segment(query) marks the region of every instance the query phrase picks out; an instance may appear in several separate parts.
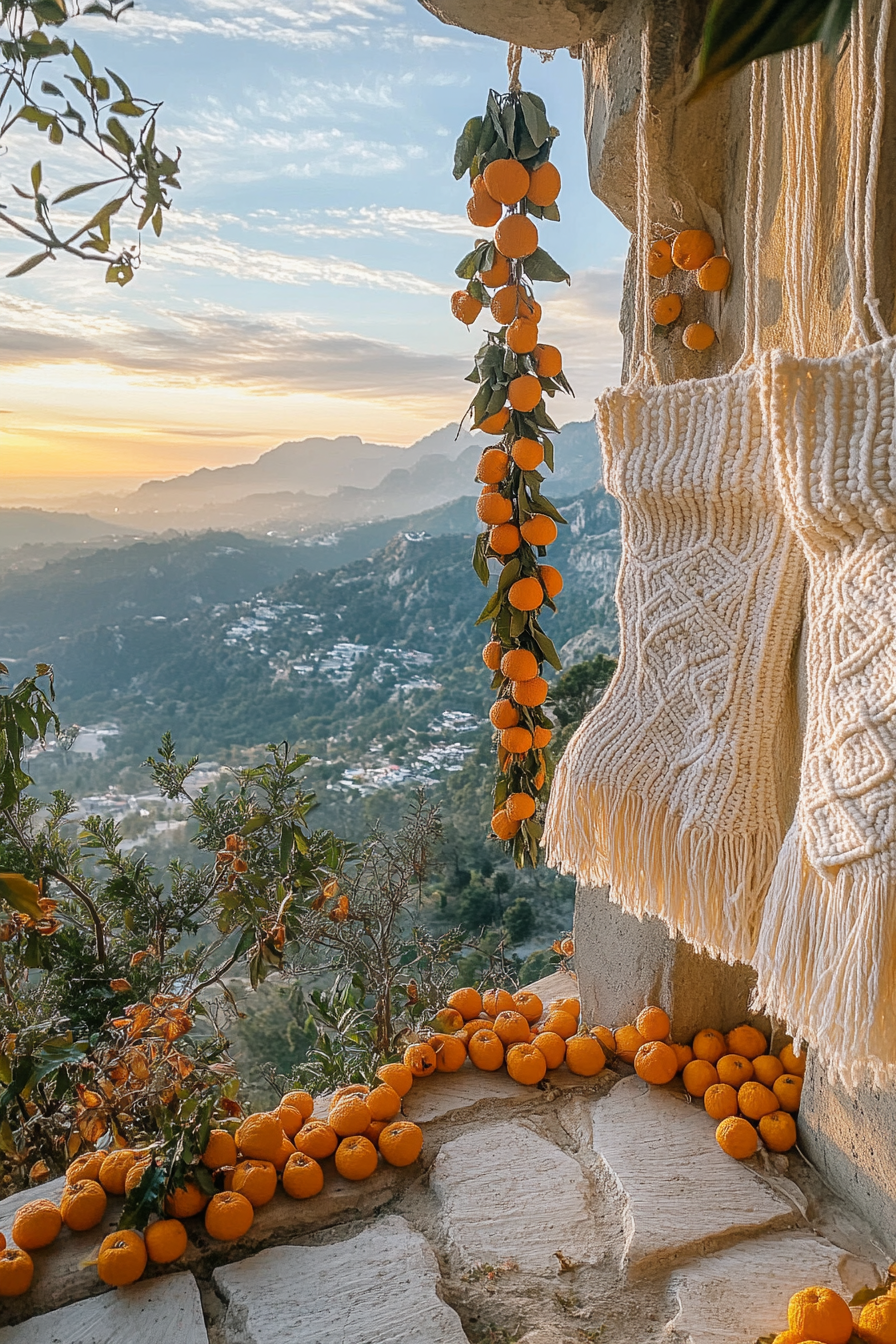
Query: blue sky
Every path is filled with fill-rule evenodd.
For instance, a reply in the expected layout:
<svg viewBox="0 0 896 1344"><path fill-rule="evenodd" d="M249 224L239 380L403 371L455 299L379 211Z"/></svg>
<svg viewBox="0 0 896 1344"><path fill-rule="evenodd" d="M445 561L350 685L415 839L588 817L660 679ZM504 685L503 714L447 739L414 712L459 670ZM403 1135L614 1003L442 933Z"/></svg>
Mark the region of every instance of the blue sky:
<svg viewBox="0 0 896 1344"><path fill-rule="evenodd" d="M320 4L218 0L150 0L111 25L79 20L79 38L95 60L123 74L137 95L164 100L159 141L183 148L182 188L160 241L146 239L143 267L127 289L103 285L101 269L64 260L4 283L0 332L7 372L1 399L0 469L10 493L54 493L253 458L283 438L354 432L369 439L406 444L463 412L470 388L462 381L483 324L467 332L447 310L455 265L475 235L464 214L467 191L450 174L454 141L466 118L482 111L489 86L506 87L505 45L443 25L413 0L331 0ZM617 311L626 233L587 187L581 68L563 50L549 64L526 52L522 85L542 95L561 134L553 155L563 177L560 224L544 224L541 241L573 276L572 288L542 285L542 338L562 347L578 398L557 409L562 420L588 418L595 393L618 377ZM3 193L38 155L54 188L71 180L72 167L33 132L21 133L0 169ZM0 233L3 270L28 252Z"/></svg>

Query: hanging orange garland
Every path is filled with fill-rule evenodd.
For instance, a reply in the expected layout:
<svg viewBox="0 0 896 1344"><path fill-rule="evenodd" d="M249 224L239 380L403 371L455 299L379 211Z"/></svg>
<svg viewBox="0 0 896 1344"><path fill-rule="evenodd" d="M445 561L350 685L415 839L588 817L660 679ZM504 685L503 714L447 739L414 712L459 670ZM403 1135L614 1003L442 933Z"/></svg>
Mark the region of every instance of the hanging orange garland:
<svg viewBox="0 0 896 1344"><path fill-rule="evenodd" d="M543 708L549 687L542 675L544 661L559 671L561 664L553 644L539 624L539 612L545 604L552 610L563 583L559 570L542 562L565 520L541 492L544 468L553 471L553 444L549 434L558 430L546 410L544 396L572 390L563 373L561 351L538 340L542 310L532 289L532 281L569 282L569 275L540 247L535 219L559 220L560 174L548 158L558 131L549 124L542 99L518 86L519 49L510 49L511 90L505 95L490 91L485 115L468 120L456 146L454 176L469 174L473 192L466 211L475 227L495 227L493 241L479 240L457 267L457 274L470 283L451 297L452 313L468 326L487 308L500 329L487 331L468 380L480 385L470 407L474 428L501 438L483 452L477 474L482 489L476 513L488 529L477 537L472 565L485 586L490 583L489 559L501 564L498 582L477 623L491 621L492 636L482 653L498 695L489 716L497 732L498 771L491 828L500 840L510 842L517 865L537 864L542 827L537 815L547 796L553 764L548 747L552 730Z"/></svg>

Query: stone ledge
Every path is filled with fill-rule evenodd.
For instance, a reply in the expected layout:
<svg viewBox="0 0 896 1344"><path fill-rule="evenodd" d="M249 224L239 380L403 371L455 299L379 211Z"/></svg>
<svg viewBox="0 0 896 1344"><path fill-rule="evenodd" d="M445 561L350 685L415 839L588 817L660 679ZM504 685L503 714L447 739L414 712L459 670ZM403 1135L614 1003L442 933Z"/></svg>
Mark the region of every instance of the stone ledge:
<svg viewBox="0 0 896 1344"><path fill-rule="evenodd" d="M138 1283L126 1288L104 1291L102 1296L63 1307L41 1316L39 1326L32 1321L0 1329L0 1344L167 1344L175 1339L178 1344L209 1344L197 1283L191 1274L181 1272L153 1281Z"/></svg>

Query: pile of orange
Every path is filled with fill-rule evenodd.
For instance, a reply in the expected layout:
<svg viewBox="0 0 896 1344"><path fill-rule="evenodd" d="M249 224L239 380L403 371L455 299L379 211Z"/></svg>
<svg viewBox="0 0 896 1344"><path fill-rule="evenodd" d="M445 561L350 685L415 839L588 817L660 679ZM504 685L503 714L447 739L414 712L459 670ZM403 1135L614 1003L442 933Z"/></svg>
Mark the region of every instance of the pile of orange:
<svg viewBox="0 0 896 1344"><path fill-rule="evenodd" d="M684 1088L691 1098L702 1100L706 1112L717 1122L716 1138L723 1150L731 1156L742 1160L756 1153L760 1138L769 1150L783 1154L797 1143L795 1116L799 1109L806 1059L788 1043L776 1055L768 1053L768 1038L755 1026L745 1023L724 1034L714 1028L702 1028L688 1045L672 1042L670 1018L661 1007L649 1006L631 1023L614 1030L600 1026L592 1029L602 1044L620 1060L633 1065L637 1074L652 1085L667 1085L680 1075Z"/></svg>
<svg viewBox="0 0 896 1344"><path fill-rule="evenodd" d="M714 239L707 231L699 229L686 229L671 237L656 238L648 248L645 265L648 276L665 282L675 269L694 279L703 292L721 292L728 286L731 272L730 262L725 255L716 255ZM668 326L677 321L682 311L681 295L664 287L662 291L651 303L651 315L657 326ZM696 321L688 324L682 332L682 342L687 348L697 351L707 350L716 341L716 333L708 322Z"/></svg>
<svg viewBox="0 0 896 1344"><path fill-rule="evenodd" d="M837 1291L821 1286L812 1286L800 1290L791 1297L788 1308L788 1328L774 1337L774 1344L847 1344L856 1336L867 1344L891 1344L896 1338L896 1294L891 1280L890 1285L881 1287L870 1299L866 1292L856 1296L865 1302L856 1318L848 1302Z"/></svg>

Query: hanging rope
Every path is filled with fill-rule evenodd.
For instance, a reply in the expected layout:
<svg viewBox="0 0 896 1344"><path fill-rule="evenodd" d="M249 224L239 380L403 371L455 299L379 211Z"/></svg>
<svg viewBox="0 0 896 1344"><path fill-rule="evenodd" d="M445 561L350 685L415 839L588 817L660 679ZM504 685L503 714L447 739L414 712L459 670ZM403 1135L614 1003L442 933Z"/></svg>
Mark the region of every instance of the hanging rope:
<svg viewBox="0 0 896 1344"><path fill-rule="evenodd" d="M517 94L521 91L520 72L523 48L519 45L509 43L507 59L508 79L508 91L512 94Z"/></svg>
<svg viewBox="0 0 896 1344"><path fill-rule="evenodd" d="M870 138L865 200L864 245L866 272L865 303L871 315L879 338L885 339L889 334L880 312L880 301L876 291L874 247L875 243L877 194L884 115L884 96L886 73L886 58L892 7L892 0L883 0L880 10L874 57L874 78L875 106Z"/></svg>
<svg viewBox="0 0 896 1344"><path fill-rule="evenodd" d="M641 85L639 98L636 137L636 215L635 304L629 381L661 383L661 379L652 351L652 323L647 270L650 224L650 172L648 142L650 55L650 31L648 26L641 34Z"/></svg>
<svg viewBox="0 0 896 1344"><path fill-rule="evenodd" d="M767 60L753 62L751 69L749 145L744 205L744 237L743 256L744 278L744 352L734 367L738 369L756 363L761 351L760 275L762 225L765 205L765 175L768 114L768 69Z"/></svg>

